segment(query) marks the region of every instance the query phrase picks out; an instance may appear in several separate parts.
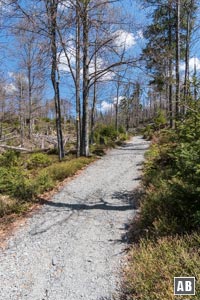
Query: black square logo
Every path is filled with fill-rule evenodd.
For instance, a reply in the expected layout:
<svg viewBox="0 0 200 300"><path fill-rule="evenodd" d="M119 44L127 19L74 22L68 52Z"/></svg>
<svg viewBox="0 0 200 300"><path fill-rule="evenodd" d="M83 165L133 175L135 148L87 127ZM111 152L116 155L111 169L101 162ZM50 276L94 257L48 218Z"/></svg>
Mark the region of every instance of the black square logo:
<svg viewBox="0 0 200 300"><path fill-rule="evenodd" d="M174 277L174 295L195 295L195 277Z"/></svg>

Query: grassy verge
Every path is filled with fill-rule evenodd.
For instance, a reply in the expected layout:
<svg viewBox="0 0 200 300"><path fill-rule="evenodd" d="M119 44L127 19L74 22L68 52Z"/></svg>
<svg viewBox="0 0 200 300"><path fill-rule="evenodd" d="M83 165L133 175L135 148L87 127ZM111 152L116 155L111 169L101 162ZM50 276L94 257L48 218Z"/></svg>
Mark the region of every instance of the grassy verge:
<svg viewBox="0 0 200 300"><path fill-rule="evenodd" d="M140 209L137 218L134 220L129 234L132 239L133 243L130 249L128 263L125 269L125 276L122 299L130 300L179 299L200 299L200 255L199 251L200 241L199 228L200 230L200 167L200 116L188 115L186 119L178 124L176 130L171 130L167 129L161 130L153 136L151 148L146 155L146 162L144 166L143 187L144 192L140 202ZM179 296L176 298L173 294L173 278L180 276L192 276L196 277L196 296Z"/></svg>
<svg viewBox="0 0 200 300"><path fill-rule="evenodd" d="M51 190L56 186L58 182L62 182L66 178L71 176L95 159L94 157L86 158L84 157L76 158L71 154L66 156L63 162L58 162L58 159L54 152L48 155L40 152L32 154L20 154L19 152L7 151L0 156L0 218L14 213L16 214L20 214L24 212L31 206L33 202L37 201L38 195ZM100 125L96 129L94 136L94 143L91 147L90 151L95 155L104 155L106 150L109 148L113 148L117 143L121 143L128 137L122 127L117 133L113 126Z"/></svg>
<svg viewBox="0 0 200 300"><path fill-rule="evenodd" d="M94 157L87 158L81 157L77 159L73 159L59 163L55 161L54 157L52 161L47 155L33 155L24 161L24 158L13 152L7 153L10 157L10 160L5 159L5 157L1 157L0 175L0 189L1 193L0 200L0 218L4 217L5 215L16 214L20 214L26 211L37 199L38 195L51 190L60 182L66 178L71 176L94 160Z"/></svg>
<svg viewBox="0 0 200 300"><path fill-rule="evenodd" d="M199 283L200 277L200 261L199 256L200 236L196 233L193 234L182 237L168 237L160 238L156 241L152 241L143 239L132 247L129 253L128 265L125 270L125 280L123 288L124 292L122 299L133 300L157 300L164 299L168 300L189 299L200 300L200 287ZM178 277L181 276L196 277L196 296L174 296L173 287L173 281L174 277Z"/></svg>

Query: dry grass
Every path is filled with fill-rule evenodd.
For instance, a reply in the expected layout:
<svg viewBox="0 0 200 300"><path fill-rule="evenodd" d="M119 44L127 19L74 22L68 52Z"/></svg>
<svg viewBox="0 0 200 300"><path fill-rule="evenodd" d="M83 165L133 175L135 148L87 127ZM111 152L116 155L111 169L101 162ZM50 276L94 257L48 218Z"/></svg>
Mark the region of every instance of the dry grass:
<svg viewBox="0 0 200 300"><path fill-rule="evenodd" d="M127 267L125 269L125 282L123 288L123 294L122 299L131 300L157 300L164 299L164 300L187 299L200 300L200 287L199 283L200 277L200 253L199 249L200 243L200 236L196 233L182 237L175 237L161 238L157 241L142 240L139 244L133 246L129 254ZM176 298L173 294L173 281L174 277L178 277L181 276L196 277L196 296L179 296Z"/></svg>
<svg viewBox="0 0 200 300"><path fill-rule="evenodd" d="M13 213L18 214L19 214L25 211L29 206L29 204L28 203L24 203L20 202L16 199L12 198L7 195L0 195L0 217L3 217L4 215L8 215Z"/></svg>

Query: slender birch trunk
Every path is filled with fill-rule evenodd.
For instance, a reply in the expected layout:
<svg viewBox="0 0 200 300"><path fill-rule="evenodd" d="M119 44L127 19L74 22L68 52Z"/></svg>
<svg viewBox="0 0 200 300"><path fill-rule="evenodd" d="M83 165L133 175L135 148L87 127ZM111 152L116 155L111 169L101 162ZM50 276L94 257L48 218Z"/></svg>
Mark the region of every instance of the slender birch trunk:
<svg viewBox="0 0 200 300"><path fill-rule="evenodd" d="M61 114L60 104L59 85L59 81L57 77L57 50L56 37L57 21L57 17L58 1L56 0L52 0L50 4L47 3L48 17L51 19L49 20L50 26L51 50L52 57L51 74L51 79L54 91L55 110L56 114L56 122L57 138L58 144L59 160L61 161L64 157L64 150L62 133Z"/></svg>
<svg viewBox="0 0 200 300"><path fill-rule="evenodd" d="M83 25L82 23L83 31L83 95L82 124L82 136L81 151L81 155L85 156L89 156L89 109L88 105L89 99L89 32L88 11L88 1L85 1L83 5L83 15L82 19Z"/></svg>
<svg viewBox="0 0 200 300"><path fill-rule="evenodd" d="M81 28L80 19L80 12L78 6L78 1L76 1L76 85L75 83L76 87L76 149L77 157L81 156L80 155L81 149L81 113L80 94L80 69L81 71L80 62L80 41L80 32Z"/></svg>

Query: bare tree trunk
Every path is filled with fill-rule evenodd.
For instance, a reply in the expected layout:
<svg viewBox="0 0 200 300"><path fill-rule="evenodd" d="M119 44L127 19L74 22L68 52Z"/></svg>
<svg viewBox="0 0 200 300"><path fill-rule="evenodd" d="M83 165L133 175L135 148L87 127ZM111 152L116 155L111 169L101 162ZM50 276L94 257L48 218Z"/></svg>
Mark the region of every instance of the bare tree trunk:
<svg viewBox="0 0 200 300"><path fill-rule="evenodd" d="M89 156L89 110L88 106L89 96L89 52L88 54L89 46L89 38L88 34L89 34L88 13L88 5L87 0L84 4L84 8L82 20L83 24L83 109L82 114L83 112L82 121L82 136L81 151L81 155L85 156Z"/></svg>
<svg viewBox="0 0 200 300"><path fill-rule="evenodd" d="M170 127L173 128L173 96L172 81L172 60L170 57L169 66L169 81L170 79L169 86L169 109Z"/></svg>
<svg viewBox="0 0 200 300"><path fill-rule="evenodd" d="M130 121L129 107L129 101L127 105L126 119L126 134L128 134Z"/></svg>
<svg viewBox="0 0 200 300"><path fill-rule="evenodd" d="M3 126L5 115L5 95L2 89L1 102L1 111L2 115L0 119L0 139L2 138L3 134Z"/></svg>
<svg viewBox="0 0 200 300"><path fill-rule="evenodd" d="M140 86L139 82L136 82L135 89L133 96L134 109L135 113L133 114L135 114L134 118L135 120L135 124L136 128L138 128L140 119L139 113L140 101Z"/></svg>
<svg viewBox="0 0 200 300"><path fill-rule="evenodd" d="M191 20L190 13L190 9L187 13L187 26L186 41L185 58L185 66L184 83L184 103L185 105L183 105L183 111L184 115L186 111L186 107L184 106L187 104L187 100L189 93L189 64L190 46L190 24Z"/></svg>
<svg viewBox="0 0 200 300"><path fill-rule="evenodd" d="M55 111L56 113L56 124L57 136L58 144L59 160L61 161L64 157L64 150L62 133L61 116L60 104L59 87L59 82L57 78L56 79L57 71L57 52L56 35L57 21L56 19L57 15L58 1L56 0L52 0L50 4L46 4L49 6L47 8L49 13L47 14L50 18L50 27L51 47L52 60L51 71L51 79L54 90Z"/></svg>
<svg viewBox="0 0 200 300"><path fill-rule="evenodd" d="M195 105L195 109L196 111L197 101L197 72L196 57L194 60L194 77L193 75L194 79L194 95Z"/></svg>
<svg viewBox="0 0 200 300"><path fill-rule="evenodd" d="M176 97L175 110L176 120L179 116L179 112L180 96L180 67L179 69L180 61L180 0L176 0Z"/></svg>
<svg viewBox="0 0 200 300"><path fill-rule="evenodd" d="M94 52L94 73L95 79L94 77L93 92L93 99L91 113L91 144L95 143L94 142L94 137L95 121L96 104L97 102L97 82L96 78L97 70L97 33L96 35L95 47Z"/></svg>
<svg viewBox="0 0 200 300"><path fill-rule="evenodd" d="M29 121L29 125L28 130L29 130L28 134L28 138L31 139L32 135L32 95L31 78L31 67L29 62L28 69L28 96L29 110L28 115Z"/></svg>
<svg viewBox="0 0 200 300"><path fill-rule="evenodd" d="M197 68L196 63L196 59L195 57L194 64L194 77L193 75L194 81L194 99L195 103L194 108L196 112L197 110ZM197 115L195 112L195 133L197 133Z"/></svg>
<svg viewBox="0 0 200 300"><path fill-rule="evenodd" d="M170 5L169 14L169 27L168 31L169 41L169 50L170 54L169 59L169 99L168 97L169 105L169 120L171 129L173 126L173 93L172 82L173 78L172 61L172 32L171 15L172 4L171 0L169 0L169 7Z"/></svg>
<svg viewBox="0 0 200 300"><path fill-rule="evenodd" d="M118 114L119 110L119 94L120 84L119 80L120 82L120 78L117 82L117 93L116 98L118 99L116 99L115 114L115 129L118 133L118 126L119 128L118 123L118 119L119 115L118 117L119 112Z"/></svg>
<svg viewBox="0 0 200 300"><path fill-rule="evenodd" d="M20 144L22 148L24 144L24 118L22 108L23 92L23 87L21 75L20 76L20 89L19 104L19 109L20 125Z"/></svg>
<svg viewBox="0 0 200 300"><path fill-rule="evenodd" d="M97 95L97 83L95 80L93 88L93 100L91 114L91 144L95 143L94 142L94 136L95 120L95 113L96 109ZM95 64L96 65L96 61ZM96 66L95 67L96 70Z"/></svg>
<svg viewBox="0 0 200 300"><path fill-rule="evenodd" d="M55 104L56 116L57 138L58 140L58 142L59 160L61 161L64 157L65 156L63 140L62 129L62 124L61 119L62 121L61 114L60 99L59 82L58 80L56 83Z"/></svg>
<svg viewBox="0 0 200 300"><path fill-rule="evenodd" d="M80 155L81 147L81 115L80 96L80 69L81 71L80 64L80 31L81 27L80 22L80 12L78 8L78 1L76 1L76 137L77 135L76 142L76 149L77 157L81 156Z"/></svg>

